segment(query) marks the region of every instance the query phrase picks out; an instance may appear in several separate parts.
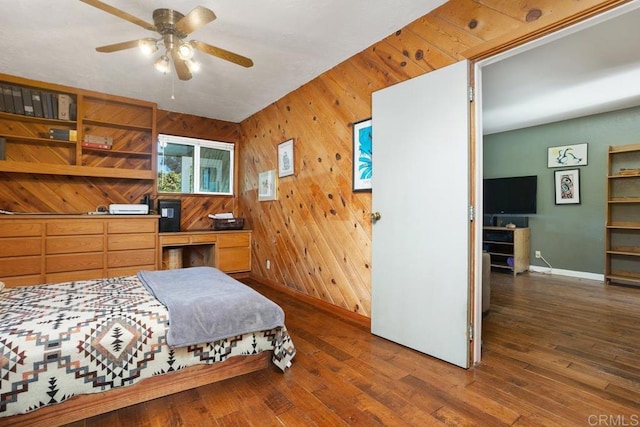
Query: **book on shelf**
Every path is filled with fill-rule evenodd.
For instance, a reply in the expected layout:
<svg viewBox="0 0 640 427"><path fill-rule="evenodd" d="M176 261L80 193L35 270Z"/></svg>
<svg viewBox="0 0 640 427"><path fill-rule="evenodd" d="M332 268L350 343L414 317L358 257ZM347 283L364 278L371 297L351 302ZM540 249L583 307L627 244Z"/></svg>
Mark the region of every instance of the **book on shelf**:
<svg viewBox="0 0 640 427"><path fill-rule="evenodd" d="M59 114L58 107L58 94L54 93L50 93L51 104L52 118L58 118Z"/></svg>
<svg viewBox="0 0 640 427"><path fill-rule="evenodd" d="M20 87L13 85L15 86L11 86L13 96L13 100L14 112L17 114L24 115L24 106L22 98L22 92Z"/></svg>
<svg viewBox="0 0 640 427"><path fill-rule="evenodd" d="M31 92L33 108L34 110L34 116L40 118L44 117L43 114L41 95L41 92L37 90L33 89Z"/></svg>
<svg viewBox="0 0 640 427"><path fill-rule="evenodd" d="M113 139L112 137L104 136L93 135L89 134L85 134L83 137L83 142L88 142L107 145L112 145L113 143Z"/></svg>
<svg viewBox="0 0 640 427"><path fill-rule="evenodd" d="M96 149L109 150L112 148L112 145L93 142L84 141L81 143L82 147L92 148Z"/></svg>
<svg viewBox="0 0 640 427"><path fill-rule="evenodd" d="M2 91L2 85L0 85L0 112L5 112L5 108L4 97Z"/></svg>
<svg viewBox="0 0 640 427"><path fill-rule="evenodd" d="M53 128L49 128L49 135L50 139L60 140L67 141L77 141L77 130L73 129Z"/></svg>
<svg viewBox="0 0 640 427"><path fill-rule="evenodd" d="M5 160L6 158L6 138L2 137L0 137L0 160Z"/></svg>
<svg viewBox="0 0 640 427"><path fill-rule="evenodd" d="M73 121L76 121L77 119L77 104L72 101L70 104L69 109L69 119Z"/></svg>
<svg viewBox="0 0 640 427"><path fill-rule="evenodd" d="M44 118L53 119L57 119L57 115L54 115L52 105L53 95L52 93L43 91L41 94L41 98L43 114Z"/></svg>
<svg viewBox="0 0 640 427"><path fill-rule="evenodd" d="M3 84L2 86L2 90L5 107L5 111L8 113L15 113L13 102L13 96L11 86L7 84Z"/></svg>
<svg viewBox="0 0 640 427"><path fill-rule="evenodd" d="M23 106L24 110L24 114L27 116L35 116L33 103L31 89L30 89L26 87L21 87L22 94Z"/></svg>
<svg viewBox="0 0 640 427"><path fill-rule="evenodd" d="M58 114L57 118L61 120L70 120L70 111L72 100L70 96L66 94L58 94Z"/></svg>

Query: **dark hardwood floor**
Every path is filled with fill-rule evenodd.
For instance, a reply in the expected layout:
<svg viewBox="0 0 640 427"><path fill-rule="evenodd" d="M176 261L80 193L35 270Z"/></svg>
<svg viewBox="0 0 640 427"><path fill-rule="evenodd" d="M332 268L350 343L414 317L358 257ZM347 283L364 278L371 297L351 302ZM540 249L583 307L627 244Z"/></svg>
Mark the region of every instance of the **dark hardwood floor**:
<svg viewBox="0 0 640 427"><path fill-rule="evenodd" d="M640 426L640 289L604 285L598 282L529 273L514 278L509 274L492 273L491 311L483 320L483 362L472 369L464 370L371 335L367 329L296 300L290 296L253 282L254 287L281 305L287 314L286 323L298 350L293 366L286 374L271 369L195 389L84 420L72 426L263 426L426 425L533 426L547 425L570 426Z"/></svg>

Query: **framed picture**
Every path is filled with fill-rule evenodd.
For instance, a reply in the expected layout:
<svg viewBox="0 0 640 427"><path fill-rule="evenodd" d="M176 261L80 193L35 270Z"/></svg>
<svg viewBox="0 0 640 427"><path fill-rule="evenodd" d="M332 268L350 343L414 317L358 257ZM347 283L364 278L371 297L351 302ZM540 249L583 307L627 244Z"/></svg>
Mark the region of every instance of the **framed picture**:
<svg viewBox="0 0 640 427"><path fill-rule="evenodd" d="M365 120L360 121L353 124L353 192L366 191L371 191L372 187L371 183L372 173L372 121L370 118Z"/></svg>
<svg viewBox="0 0 640 427"><path fill-rule="evenodd" d="M579 169L571 169L567 170L558 170L554 172L555 198L555 205L574 204L580 204L580 178Z"/></svg>
<svg viewBox="0 0 640 427"><path fill-rule="evenodd" d="M548 147L548 168L575 166L583 166L587 165L587 152L588 144L584 143L585 144L580 144L552 147Z"/></svg>
<svg viewBox="0 0 640 427"><path fill-rule="evenodd" d="M277 190L276 175L275 170L271 170L259 173L258 186L258 201L267 201L276 200L277 196Z"/></svg>
<svg viewBox="0 0 640 427"><path fill-rule="evenodd" d="M278 176L281 177L289 176L294 174L294 139L290 139L284 142L283 142L278 145Z"/></svg>

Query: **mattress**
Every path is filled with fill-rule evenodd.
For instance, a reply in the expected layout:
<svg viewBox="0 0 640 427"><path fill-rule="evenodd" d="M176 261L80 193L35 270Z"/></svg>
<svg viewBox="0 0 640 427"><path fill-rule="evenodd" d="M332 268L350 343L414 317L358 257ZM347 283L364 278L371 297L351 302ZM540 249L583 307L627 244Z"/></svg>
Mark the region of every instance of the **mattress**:
<svg viewBox="0 0 640 427"><path fill-rule="evenodd" d="M6 289L0 293L0 417L29 412L44 406L62 402L75 395L100 392L134 384L145 378L177 371L192 365L217 363L238 355L250 355L273 350L273 363L284 371L295 354L295 348L285 327L253 332L212 342L176 348L169 347L166 342L169 320L167 309L143 287L137 276L120 277Z"/></svg>

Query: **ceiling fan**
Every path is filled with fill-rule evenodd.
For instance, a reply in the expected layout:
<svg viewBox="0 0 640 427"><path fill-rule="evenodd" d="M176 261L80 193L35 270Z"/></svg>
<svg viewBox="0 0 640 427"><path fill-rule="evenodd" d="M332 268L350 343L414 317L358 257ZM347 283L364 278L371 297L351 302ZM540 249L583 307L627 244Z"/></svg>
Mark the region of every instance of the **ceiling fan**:
<svg viewBox="0 0 640 427"><path fill-rule="evenodd" d="M160 70L166 72L170 69L169 55L179 80L190 80L198 64L192 58L195 49L245 67L253 67L253 61L248 58L215 46L196 40L186 41L186 37L191 33L216 19L214 12L204 6L198 6L185 15L174 10L168 9L156 9L153 13L153 24L147 22L98 0L80 0L83 2L148 30L156 32L161 36L157 38L146 38L97 47L96 51L107 53L138 47L151 53L163 45L166 51L154 65Z"/></svg>

